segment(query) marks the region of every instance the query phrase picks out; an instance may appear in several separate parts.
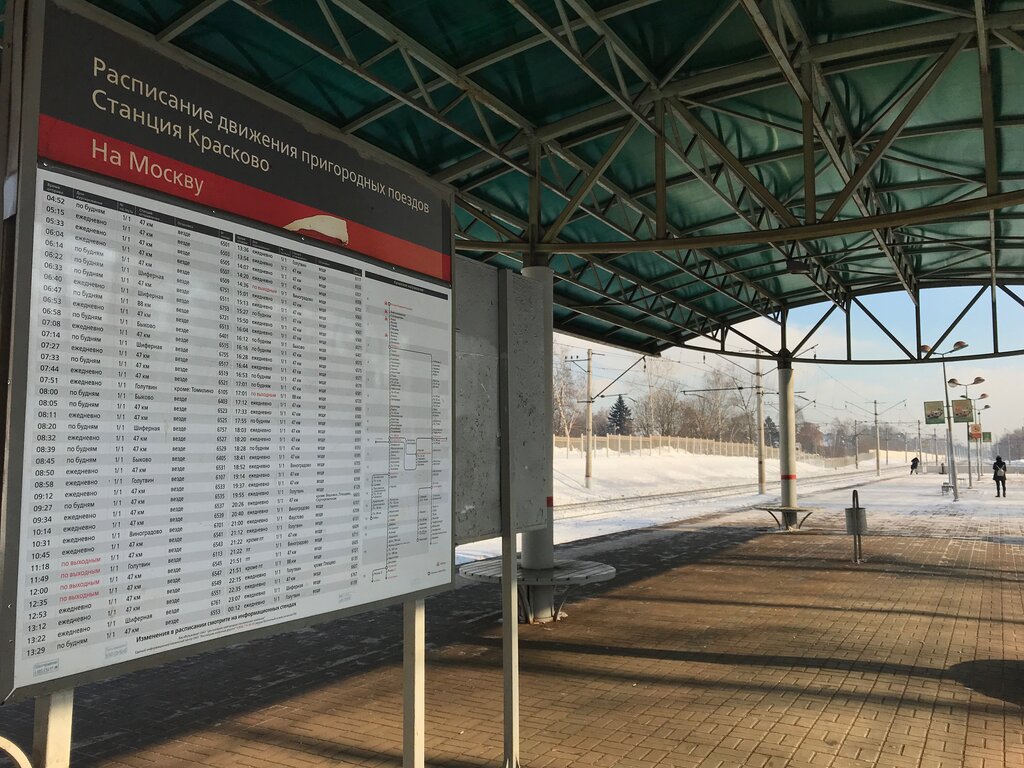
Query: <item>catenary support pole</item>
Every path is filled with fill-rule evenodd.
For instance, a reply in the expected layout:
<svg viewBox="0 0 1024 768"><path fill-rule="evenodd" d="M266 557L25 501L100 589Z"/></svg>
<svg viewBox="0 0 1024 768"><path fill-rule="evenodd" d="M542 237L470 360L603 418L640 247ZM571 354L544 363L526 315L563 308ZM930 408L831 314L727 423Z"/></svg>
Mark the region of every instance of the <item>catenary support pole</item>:
<svg viewBox="0 0 1024 768"><path fill-rule="evenodd" d="M70 768L73 701L73 689L70 688L37 697L35 701L34 728L32 755L32 765L36 768Z"/></svg>
<svg viewBox="0 0 1024 768"><path fill-rule="evenodd" d="M403 608L403 681L404 693L403 716L403 768L423 768L425 757L425 609L424 600L405 600Z"/></svg>
<svg viewBox="0 0 1024 768"><path fill-rule="evenodd" d="M796 437L796 421L792 361L787 357L780 357L778 366L779 384L780 454L781 504L784 507L797 507Z"/></svg>
<svg viewBox="0 0 1024 768"><path fill-rule="evenodd" d="M593 362L593 350L589 347L587 353L587 381L586 404L586 436L585 483L587 488L591 488L592 469L593 447L594 436L593 433L593 403L592 384Z"/></svg>
<svg viewBox="0 0 1024 768"><path fill-rule="evenodd" d="M765 443L765 425L761 361L759 357L756 361L757 395L757 418L758 424L757 437L758 493L762 495L766 493Z"/></svg>
<svg viewBox="0 0 1024 768"><path fill-rule="evenodd" d="M881 475L880 467L881 465L881 444L878 418L877 403L877 399L874 402L874 422L876 442L876 448L875 452L876 458L876 477Z"/></svg>

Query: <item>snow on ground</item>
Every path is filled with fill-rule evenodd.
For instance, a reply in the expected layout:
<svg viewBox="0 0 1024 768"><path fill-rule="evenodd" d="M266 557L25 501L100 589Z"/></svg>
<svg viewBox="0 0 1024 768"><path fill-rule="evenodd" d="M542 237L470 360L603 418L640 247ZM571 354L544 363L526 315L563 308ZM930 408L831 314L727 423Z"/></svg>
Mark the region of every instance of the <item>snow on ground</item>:
<svg viewBox="0 0 1024 768"><path fill-rule="evenodd" d="M767 493L762 495L750 491L712 498L674 499L635 498L743 484L757 484L756 458L696 455L666 448L651 455L602 456L594 460L591 487L587 489L584 483L584 459L580 456L555 455L554 468L555 525L554 538L557 544L691 519L711 513L748 510L755 505L777 504L779 499L778 460L766 461ZM874 461L861 460L861 478L851 479L852 466L837 470L798 462L797 473L812 489L842 487L875 482ZM459 546L456 555L458 563L501 555L500 538ZM889 465L882 464L883 476L909 477L909 464L902 464L902 453L891 456ZM934 491L942 486L939 475L922 475ZM592 507L560 509L558 505L581 504L593 501ZM805 502L798 479L798 504ZM617 499L623 501L611 504L605 502Z"/></svg>
<svg viewBox="0 0 1024 768"><path fill-rule="evenodd" d="M591 488L585 486L585 460L578 452L567 457L564 450L556 451L554 459L554 497L556 505L692 490L703 488L757 482L757 460L753 457L733 457L694 454L681 450L655 448L652 454L626 454L606 456L603 452L596 452L592 466ZM806 463L798 463L798 476L805 477L834 474L835 470ZM779 460L766 460L766 478L777 478L779 474Z"/></svg>

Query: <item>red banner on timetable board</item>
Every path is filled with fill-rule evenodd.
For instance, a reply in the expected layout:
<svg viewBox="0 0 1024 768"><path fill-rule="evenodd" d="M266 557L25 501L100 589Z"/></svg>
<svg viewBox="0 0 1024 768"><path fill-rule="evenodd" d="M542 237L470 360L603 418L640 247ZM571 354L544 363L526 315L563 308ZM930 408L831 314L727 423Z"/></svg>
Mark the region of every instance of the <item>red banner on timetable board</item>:
<svg viewBox="0 0 1024 768"><path fill-rule="evenodd" d="M230 213L336 245L340 245L380 261L445 281L451 281L451 260L449 256L344 218L342 213L319 210L164 156L41 114L39 129L39 155L44 158L171 195L207 207Z"/></svg>

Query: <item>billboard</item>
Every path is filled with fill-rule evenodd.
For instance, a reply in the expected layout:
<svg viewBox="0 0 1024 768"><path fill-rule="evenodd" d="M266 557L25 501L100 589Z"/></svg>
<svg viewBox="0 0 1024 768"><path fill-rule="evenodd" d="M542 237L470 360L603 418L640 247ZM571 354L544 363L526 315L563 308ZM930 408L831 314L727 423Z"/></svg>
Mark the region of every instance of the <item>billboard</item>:
<svg viewBox="0 0 1024 768"><path fill-rule="evenodd" d="M945 420L944 409L944 405L943 401L924 401L925 424L943 424Z"/></svg>
<svg viewBox="0 0 1024 768"><path fill-rule="evenodd" d="M969 439L977 441L977 440L981 440L982 437L981 424L977 423L971 423L969 427Z"/></svg>
<svg viewBox="0 0 1024 768"><path fill-rule="evenodd" d="M451 586L453 575L452 500L452 302L448 200L437 188L381 163L92 19L65 2L46 4L42 50L29 51L40 72L40 114L23 113L27 134L38 126L38 157L22 158L18 214L8 474L1 517L0 698L60 688Z"/></svg>
<svg viewBox="0 0 1024 768"><path fill-rule="evenodd" d="M973 410L971 401L966 399L956 399L951 401L952 415L954 423L970 423L973 418Z"/></svg>

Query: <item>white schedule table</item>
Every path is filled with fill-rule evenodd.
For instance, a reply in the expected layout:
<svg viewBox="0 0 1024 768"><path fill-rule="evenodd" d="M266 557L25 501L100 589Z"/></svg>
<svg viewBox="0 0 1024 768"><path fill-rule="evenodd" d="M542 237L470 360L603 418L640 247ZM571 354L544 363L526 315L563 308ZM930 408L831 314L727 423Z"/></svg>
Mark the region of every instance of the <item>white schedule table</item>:
<svg viewBox="0 0 1024 768"><path fill-rule="evenodd" d="M19 562L16 686L33 684L244 631L330 612L449 583L452 575L451 484L451 289L320 247L41 168L37 193Z"/></svg>

